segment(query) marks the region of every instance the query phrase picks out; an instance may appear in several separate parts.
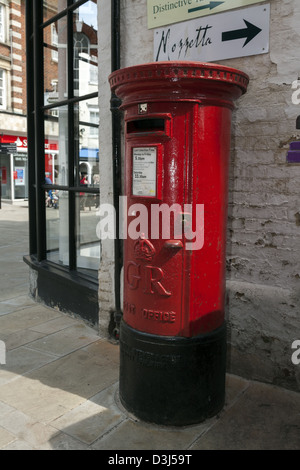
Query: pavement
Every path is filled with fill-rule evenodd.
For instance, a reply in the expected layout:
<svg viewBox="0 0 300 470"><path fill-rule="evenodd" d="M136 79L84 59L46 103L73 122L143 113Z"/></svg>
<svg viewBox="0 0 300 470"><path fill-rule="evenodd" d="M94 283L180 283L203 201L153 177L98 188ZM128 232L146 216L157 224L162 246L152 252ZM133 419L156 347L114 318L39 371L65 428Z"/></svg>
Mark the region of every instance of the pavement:
<svg viewBox="0 0 300 470"><path fill-rule="evenodd" d="M2 350L2 360L5 364L0 365L0 450L97 450L108 451L108 457L113 459L110 463L126 463L120 460L121 451L130 451L132 455L142 450L178 453L195 456L199 450L300 450L300 393L228 374L226 381L226 403L224 408L217 416L197 425L176 428L153 425L139 421L122 407L118 398L119 356L119 345L99 336L98 332L82 320L35 302L29 296L29 268L23 261L23 256L28 253L28 208L26 202L11 205L3 203L0 212L0 338ZM4 362L3 349L6 353Z"/></svg>

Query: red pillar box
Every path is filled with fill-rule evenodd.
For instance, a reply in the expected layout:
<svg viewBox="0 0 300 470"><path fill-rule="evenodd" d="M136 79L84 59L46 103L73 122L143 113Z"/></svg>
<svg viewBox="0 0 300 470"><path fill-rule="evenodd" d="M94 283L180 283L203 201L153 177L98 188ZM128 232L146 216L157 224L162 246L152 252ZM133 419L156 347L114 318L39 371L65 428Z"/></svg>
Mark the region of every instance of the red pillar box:
<svg viewBox="0 0 300 470"><path fill-rule="evenodd" d="M183 62L158 62L126 68L115 72L109 78L111 88L122 101L122 108L125 113L125 194L127 198L127 221L124 245L124 296L123 317L120 333L120 398L126 409L145 421L167 425L186 425L196 423L216 414L224 406L226 349L226 330L224 318L226 227L231 118L234 100L246 92L249 77L240 71L214 64Z"/></svg>

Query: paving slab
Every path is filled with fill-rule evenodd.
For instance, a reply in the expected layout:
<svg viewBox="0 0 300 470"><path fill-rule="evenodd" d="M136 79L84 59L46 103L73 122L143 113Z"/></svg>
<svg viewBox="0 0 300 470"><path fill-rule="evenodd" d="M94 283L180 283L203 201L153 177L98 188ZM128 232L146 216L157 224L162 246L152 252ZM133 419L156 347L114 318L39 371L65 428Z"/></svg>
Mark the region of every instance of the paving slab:
<svg viewBox="0 0 300 470"><path fill-rule="evenodd" d="M71 326L78 324L78 320L66 315L64 315L55 318L43 323L36 325L31 328L32 331L46 335L51 335L49 334L55 333ZM95 337L95 333L94 331L94 335Z"/></svg>
<svg viewBox="0 0 300 470"><path fill-rule="evenodd" d="M14 296L19 296L22 294L28 294L29 289L29 285L28 276L26 272L26 275L22 276L22 280L21 280L15 285L12 283L7 283L10 284L6 287L0 283L0 301L10 299Z"/></svg>
<svg viewBox="0 0 300 470"><path fill-rule="evenodd" d="M84 347L92 342L97 341L94 330L82 323L77 323L59 330L40 339L32 342L29 346L33 349L54 354L58 356L63 356L71 352ZM46 327L44 323L42 327Z"/></svg>
<svg viewBox="0 0 300 470"><path fill-rule="evenodd" d="M46 364L55 360L56 358L54 355L38 352L29 348L24 347L20 347L6 353L6 363L10 365L4 365L1 367L0 384L1 385L15 379L20 375L23 375L40 367Z"/></svg>
<svg viewBox="0 0 300 470"><path fill-rule="evenodd" d="M39 446L38 450L62 450L83 451L90 450L90 447L86 444L72 437L65 433L62 432L57 434L46 443L40 446Z"/></svg>
<svg viewBox="0 0 300 470"><path fill-rule="evenodd" d="M15 440L6 446L4 446L1 450L20 451L18 450L29 451L36 450L25 441L16 439Z"/></svg>
<svg viewBox="0 0 300 470"><path fill-rule="evenodd" d="M96 361L90 361L94 357L87 347L85 350L78 350L46 365L17 379L5 384L0 387L0 400L5 403L22 411L35 419L45 421L51 421L93 396L100 391L115 383L118 377L118 370L114 367L105 359L100 358Z"/></svg>
<svg viewBox="0 0 300 470"><path fill-rule="evenodd" d="M20 295L17 297L11 297L1 300L0 301L0 316L3 315L32 306L36 306L36 303L31 299L27 293L24 295Z"/></svg>
<svg viewBox="0 0 300 470"><path fill-rule="evenodd" d="M32 298L30 298L28 294L24 295L14 296L11 298L9 298L1 302L1 304L8 305L15 308L18 307L32 306L36 306L36 304Z"/></svg>
<svg viewBox="0 0 300 470"><path fill-rule="evenodd" d="M54 439L59 433L59 431L51 426L38 422L19 410L14 410L4 416L1 421L1 426L12 434L18 439L26 442L34 448L39 448L40 446L49 442L49 440Z"/></svg>
<svg viewBox="0 0 300 470"><path fill-rule="evenodd" d="M117 384L114 385L97 394L89 400L67 413L63 416L51 422L52 427L59 429L87 444L91 444L101 436L107 433L127 418L116 405L115 400L115 394L117 390Z"/></svg>
<svg viewBox="0 0 300 470"><path fill-rule="evenodd" d="M249 386L228 411L222 415L222 419L218 421L203 435L197 441L191 448L194 450L212 450L216 449L225 450L300 450L300 394L289 391L283 393L282 389L272 386L259 383L251 382Z"/></svg>
<svg viewBox="0 0 300 470"><path fill-rule="evenodd" d="M9 351L25 345L42 337L46 335L44 333L35 331L31 329L23 329L25 330L20 330L16 332L10 333L5 334L0 332L0 339L5 342L7 352L8 351Z"/></svg>
<svg viewBox="0 0 300 470"><path fill-rule="evenodd" d="M4 315L0 317L0 333L10 334L39 325L43 323L52 319L60 317L61 314L55 310L44 307L38 304L33 305L35 306L28 306L23 309L18 309L8 315Z"/></svg>
<svg viewBox="0 0 300 470"><path fill-rule="evenodd" d="M159 426L142 422L124 409L118 398L118 393L116 393L116 402L127 418L107 434L97 440L92 446L93 449L102 450L106 449L113 450L132 450L136 449L153 450L179 450L190 449L198 438L204 434L220 420L220 414L197 425L181 427L173 427ZM248 388L249 384L247 380L232 376L227 376L226 381L226 402L225 409L230 408L240 396Z"/></svg>
<svg viewBox="0 0 300 470"><path fill-rule="evenodd" d="M0 449L15 441L15 435L2 428L2 426L0 426Z"/></svg>
<svg viewBox="0 0 300 470"><path fill-rule="evenodd" d="M36 421L40 421L45 423L54 419L70 410L84 401L84 398L61 389L55 389L44 383L24 376L22 376L17 379L5 384L0 387L0 400L5 403L27 415Z"/></svg>

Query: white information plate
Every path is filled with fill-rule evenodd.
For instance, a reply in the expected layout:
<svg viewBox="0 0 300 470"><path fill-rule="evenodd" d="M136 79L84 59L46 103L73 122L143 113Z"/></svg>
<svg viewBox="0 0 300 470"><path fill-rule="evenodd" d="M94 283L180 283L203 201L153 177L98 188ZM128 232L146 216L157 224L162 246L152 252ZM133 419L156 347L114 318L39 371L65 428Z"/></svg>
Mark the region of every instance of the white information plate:
<svg viewBox="0 0 300 470"><path fill-rule="evenodd" d="M135 196L148 196L156 197L156 186L157 164L157 147L137 147L133 149L132 179L132 194Z"/></svg>
<svg viewBox="0 0 300 470"><path fill-rule="evenodd" d="M269 45L270 4L265 4L260 6L246 8L195 19L160 28L154 30L154 61L183 60L209 62L231 58L248 56L268 53Z"/></svg>

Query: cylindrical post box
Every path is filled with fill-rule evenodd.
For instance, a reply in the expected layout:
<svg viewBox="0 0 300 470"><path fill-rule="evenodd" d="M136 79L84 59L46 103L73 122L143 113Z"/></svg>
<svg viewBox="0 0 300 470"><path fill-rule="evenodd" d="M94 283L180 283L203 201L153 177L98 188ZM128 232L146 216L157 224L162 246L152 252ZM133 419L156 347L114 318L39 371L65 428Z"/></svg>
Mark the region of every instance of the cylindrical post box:
<svg viewBox="0 0 300 470"><path fill-rule="evenodd" d="M142 420L163 425L186 425L200 422L218 413L225 403L226 331L224 316L226 231L231 122L234 101L247 91L248 76L238 70L214 64L183 62L158 62L130 67L112 73L109 78L111 88L122 101L122 108L125 113L125 170L126 230L124 234L124 297L123 316L120 332L120 399L126 409Z"/></svg>

